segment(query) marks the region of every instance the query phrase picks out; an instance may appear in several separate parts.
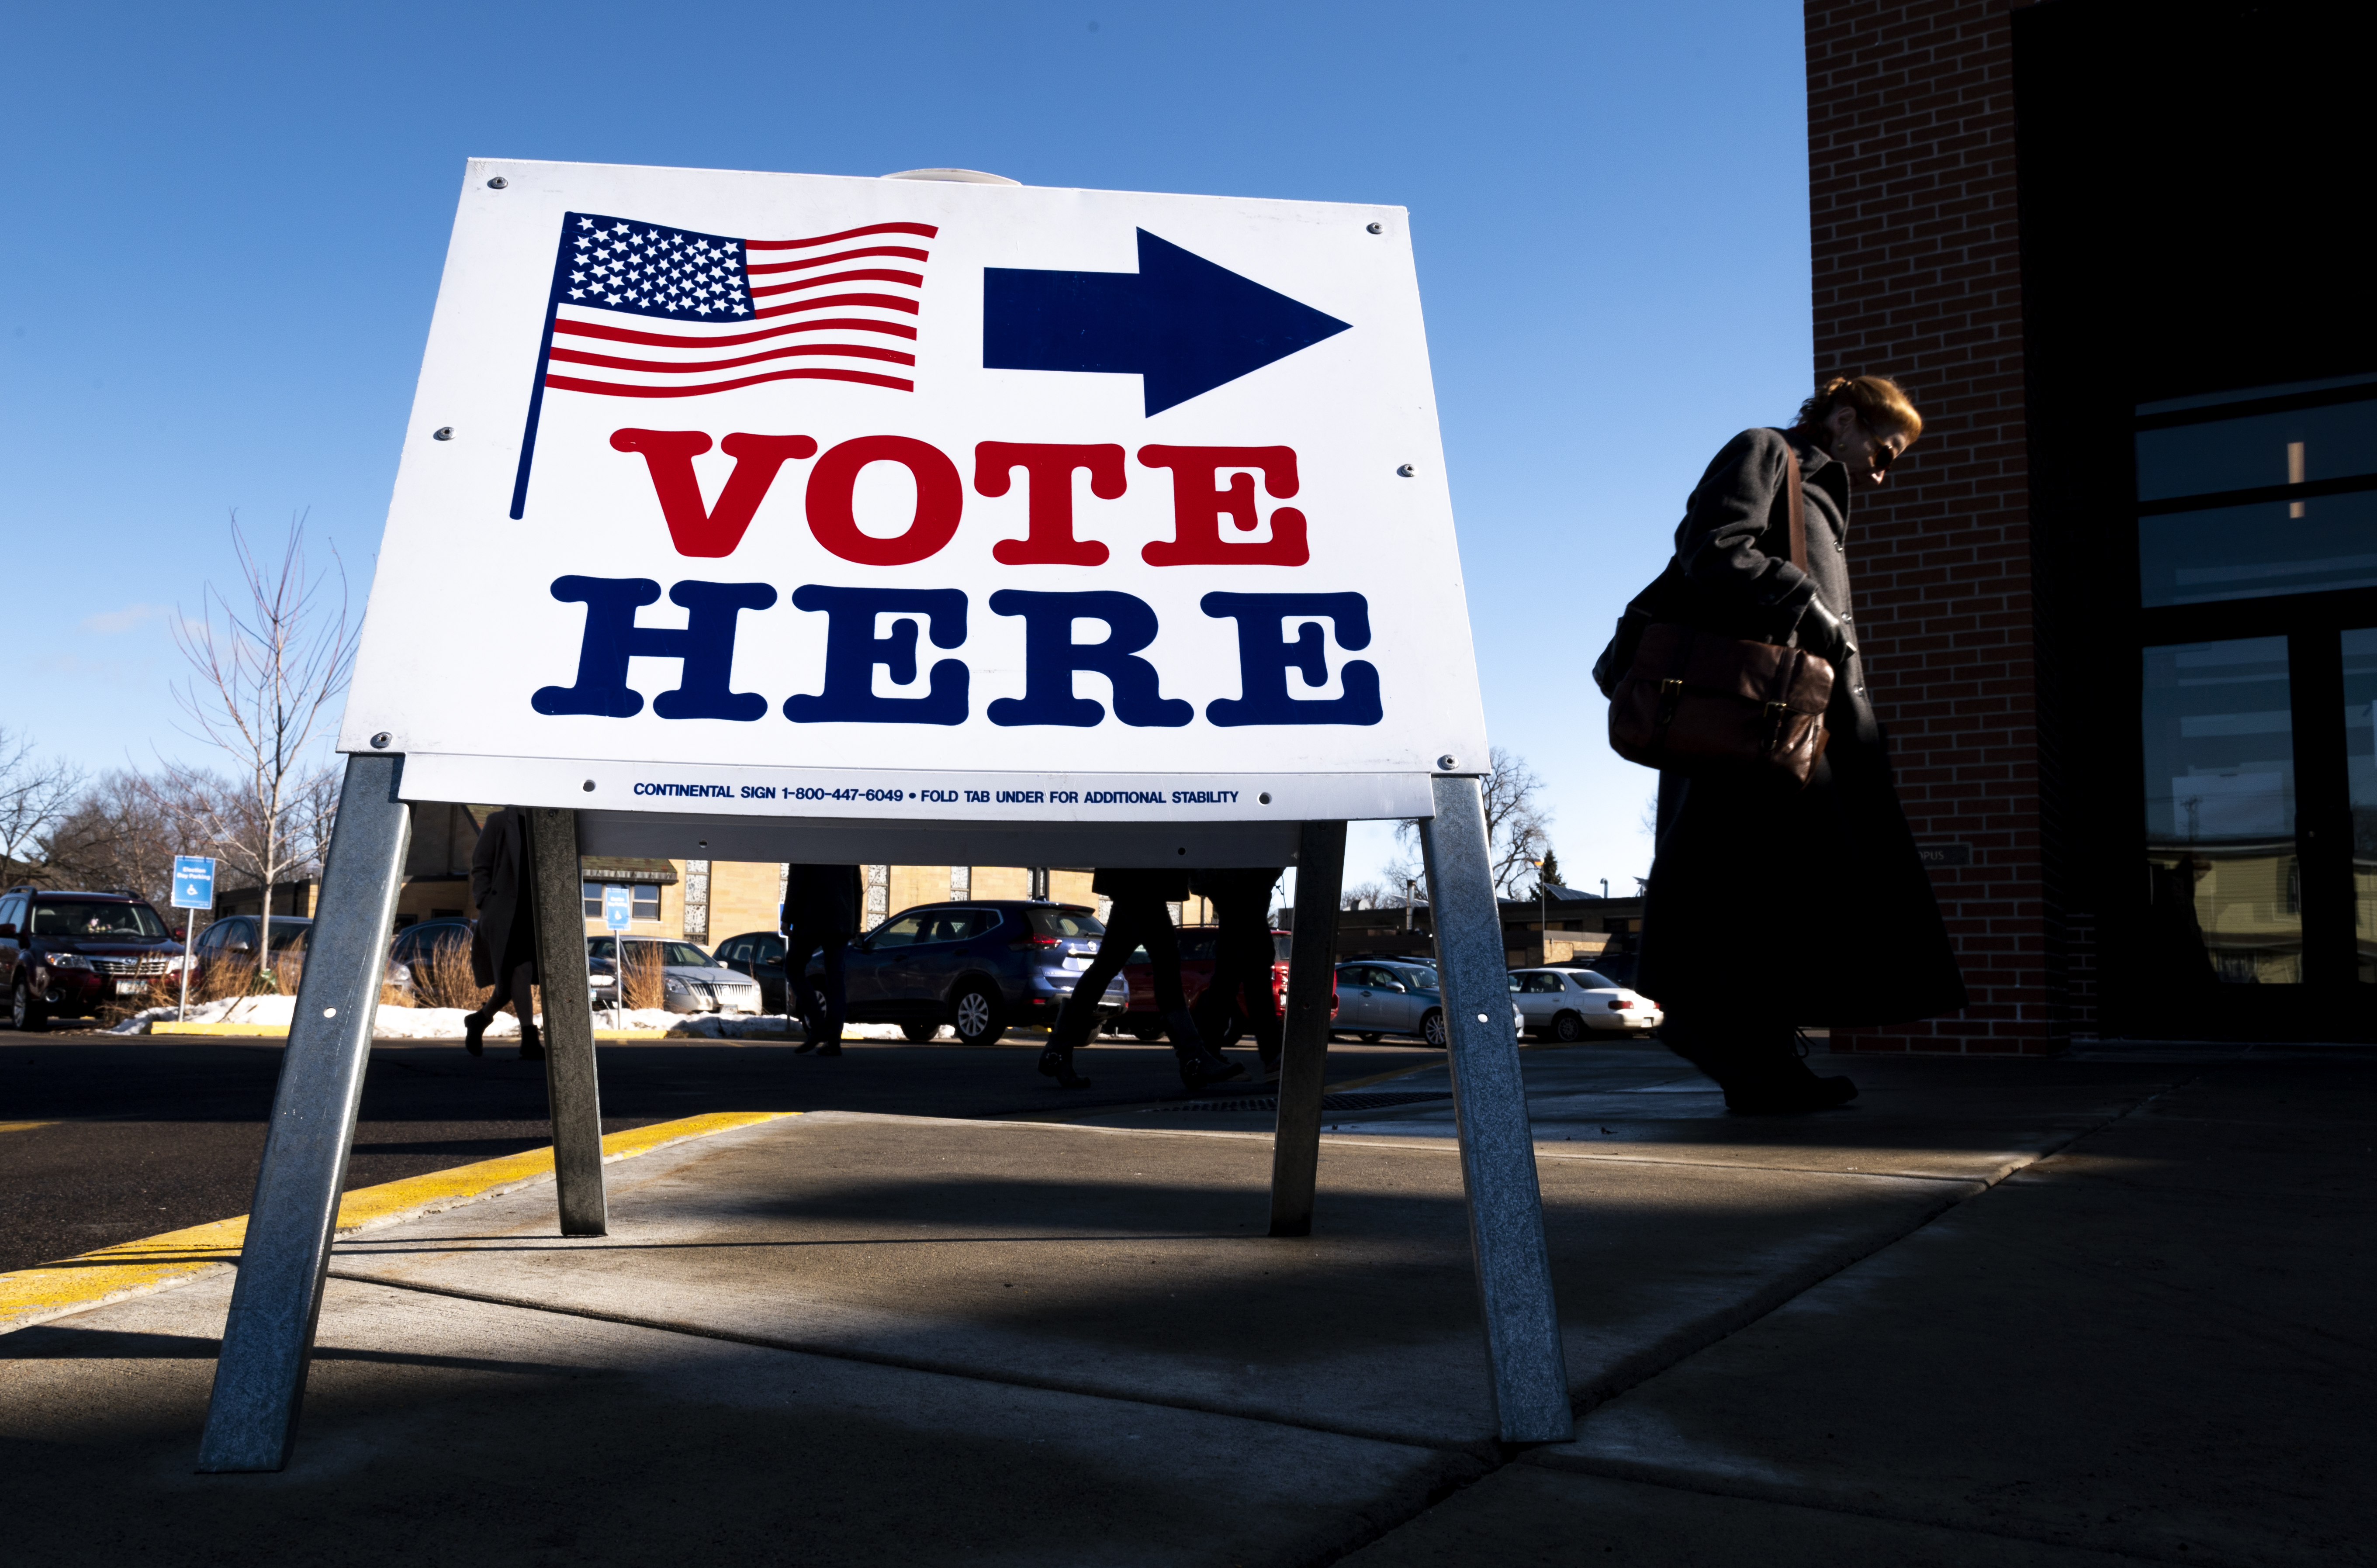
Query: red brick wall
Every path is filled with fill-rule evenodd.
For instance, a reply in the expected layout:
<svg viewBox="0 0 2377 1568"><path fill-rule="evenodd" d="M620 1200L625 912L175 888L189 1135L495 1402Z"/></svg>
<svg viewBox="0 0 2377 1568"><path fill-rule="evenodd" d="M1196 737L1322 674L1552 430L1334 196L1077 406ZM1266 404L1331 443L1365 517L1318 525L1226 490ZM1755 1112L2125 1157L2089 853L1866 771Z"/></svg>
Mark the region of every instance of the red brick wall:
<svg viewBox="0 0 2377 1568"><path fill-rule="evenodd" d="M1806 0L1815 366L1818 374L1876 373L1898 379L1926 416L1924 437L1882 489L1858 497L1850 533L1860 641L1870 656L1869 691L1891 734L1901 795L1917 838L1969 844L1970 866L1934 869L1933 878L1972 998L1963 1015L1895 1028L1835 1032L1835 1050L2042 1053L2060 1048L2069 1027L2049 988L2049 914L2043 868L2037 699L2035 686L2009 0Z"/></svg>

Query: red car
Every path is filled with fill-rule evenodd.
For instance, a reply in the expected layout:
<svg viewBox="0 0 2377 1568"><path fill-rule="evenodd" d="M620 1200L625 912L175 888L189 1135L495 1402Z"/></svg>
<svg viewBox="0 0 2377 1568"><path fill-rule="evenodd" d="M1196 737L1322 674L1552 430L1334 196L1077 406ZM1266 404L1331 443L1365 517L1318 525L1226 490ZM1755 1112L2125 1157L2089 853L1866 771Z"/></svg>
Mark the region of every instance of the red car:
<svg viewBox="0 0 2377 1568"><path fill-rule="evenodd" d="M1123 977L1129 988L1129 1010L1106 1026L1110 1031L1128 1033L1145 1042L1162 1038L1165 1027L1155 1006L1152 967L1142 947L1124 968ZM1212 981L1219 927L1180 927L1178 934L1184 995L1191 1007ZM1284 1017L1291 932L1274 930L1272 987L1274 1005ZM1234 1043L1246 1033L1243 1012L1233 1007L1224 1045ZM1334 975L1332 971L1332 1015L1336 1011Z"/></svg>

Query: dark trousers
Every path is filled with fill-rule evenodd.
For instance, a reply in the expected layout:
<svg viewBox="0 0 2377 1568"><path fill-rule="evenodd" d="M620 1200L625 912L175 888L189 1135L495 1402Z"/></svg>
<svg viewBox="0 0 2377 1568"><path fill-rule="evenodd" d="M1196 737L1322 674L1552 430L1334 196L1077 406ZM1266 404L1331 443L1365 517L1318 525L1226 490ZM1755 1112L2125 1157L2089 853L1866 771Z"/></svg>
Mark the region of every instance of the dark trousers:
<svg viewBox="0 0 2377 1568"><path fill-rule="evenodd" d="M1667 1048L1721 1084L1762 1075L1797 1058L1798 1030L1786 1007L1736 999L1720 1004L1692 1003L1666 1008L1659 1038Z"/></svg>
<svg viewBox="0 0 2377 1568"><path fill-rule="evenodd" d="M523 962L508 969L498 969L493 993L478 1011L477 1016L490 1020L508 1004L513 1004L520 1023L520 1037L524 1045L539 1043L539 1035L533 1016L532 965Z"/></svg>
<svg viewBox="0 0 2377 1568"><path fill-rule="evenodd" d="M1139 947L1144 945L1150 959L1158 1013L1172 1014L1186 1010L1177 940L1165 900L1117 899L1111 908L1098 951L1089 968L1078 978L1051 1039L1052 1048L1074 1049L1088 1039L1105 990Z"/></svg>
<svg viewBox="0 0 2377 1568"><path fill-rule="evenodd" d="M790 1000L812 1039L840 1042L846 1014L846 952L849 937L843 933L795 930L786 932L785 971ZM809 958L822 951L825 971L821 989L808 974Z"/></svg>
<svg viewBox="0 0 2377 1568"><path fill-rule="evenodd" d="M1282 1051L1281 1026L1272 988L1274 948L1268 920L1268 887L1261 908L1250 908L1236 900L1217 901L1218 932L1212 981L1198 1000L1195 1012L1200 1032L1207 1041L1217 1044L1224 1038L1229 1013L1234 1005L1242 1012L1265 1063L1276 1062Z"/></svg>

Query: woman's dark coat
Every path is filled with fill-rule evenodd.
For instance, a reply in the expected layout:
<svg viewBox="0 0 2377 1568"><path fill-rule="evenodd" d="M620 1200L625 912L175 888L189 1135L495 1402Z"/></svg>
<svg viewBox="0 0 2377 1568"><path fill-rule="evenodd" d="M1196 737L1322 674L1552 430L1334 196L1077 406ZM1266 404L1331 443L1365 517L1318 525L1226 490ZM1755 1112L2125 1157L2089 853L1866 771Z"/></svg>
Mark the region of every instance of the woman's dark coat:
<svg viewBox="0 0 2377 1568"><path fill-rule="evenodd" d="M859 932L863 902L862 873L858 865L790 863L786 871L783 929L818 937L850 937Z"/></svg>
<svg viewBox="0 0 2377 1568"><path fill-rule="evenodd" d="M524 813L508 806L493 814L483 827L472 856L471 887L478 913L472 946L473 975L479 985L496 985L499 975L508 975L526 964L536 980L536 956L529 906L524 895L528 866Z"/></svg>
<svg viewBox="0 0 2377 1568"><path fill-rule="evenodd" d="M1961 1010L1967 999L1930 885L1895 794L1883 737L1868 699L1862 659L1851 659L1838 674L1827 717L1830 745L1803 791L1757 779L1700 778L1661 772L1656 850L1646 896L1638 988L1666 1006L1783 1016L1800 1025L1890 1024ZM1802 434L1754 428L1737 436L1714 459L1690 499L1670 566L1646 596L1652 614L1741 637L1791 643L1810 600L1819 599L1856 632L1846 553L1849 475ZM1801 463L1809 570L1791 564L1784 486L1786 442Z"/></svg>

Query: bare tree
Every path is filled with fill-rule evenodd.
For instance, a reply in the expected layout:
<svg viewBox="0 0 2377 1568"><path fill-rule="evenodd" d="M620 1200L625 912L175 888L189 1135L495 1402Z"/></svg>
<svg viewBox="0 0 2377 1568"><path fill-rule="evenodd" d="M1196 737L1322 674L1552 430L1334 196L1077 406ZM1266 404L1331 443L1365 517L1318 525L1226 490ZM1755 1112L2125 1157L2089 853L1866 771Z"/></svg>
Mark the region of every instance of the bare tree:
<svg viewBox="0 0 2377 1568"><path fill-rule="evenodd" d="M272 889L285 873L318 861L338 787L328 760L317 749L348 682L355 647L342 564L310 576L305 551L303 516L293 518L277 562L258 560L233 514L231 530L242 580L235 597L208 584L198 620L176 616L174 637L194 673L174 694L201 738L233 758L229 778L218 780L201 769L168 764L167 781L227 859L256 876L262 890L257 988L267 992L278 989L269 956ZM335 607L324 590L334 572L338 582Z"/></svg>
<svg viewBox="0 0 2377 1568"><path fill-rule="evenodd" d="M83 780L79 771L63 761L41 757L31 739L0 725L0 885L9 885L20 877L36 873L22 855L64 817Z"/></svg>
<svg viewBox="0 0 2377 1568"><path fill-rule="evenodd" d="M1490 748L1488 771L1480 780L1493 882L1499 898L1518 897L1523 881L1531 897L1534 883L1526 881L1535 861L1547 852L1550 812L1540 797L1545 784L1523 759L1502 746ZM1415 819L1399 823L1396 835L1403 852L1385 873L1398 887L1408 879L1426 885L1418 849L1418 822Z"/></svg>
<svg viewBox="0 0 2377 1568"><path fill-rule="evenodd" d="M102 777L79 796L42 840L46 875L54 885L127 889L161 905L170 900L172 861L177 840L172 811L149 780L131 772L117 770Z"/></svg>
<svg viewBox="0 0 2377 1568"><path fill-rule="evenodd" d="M1356 910L1388 907L1382 884L1374 880L1343 888L1341 892L1341 909Z"/></svg>

